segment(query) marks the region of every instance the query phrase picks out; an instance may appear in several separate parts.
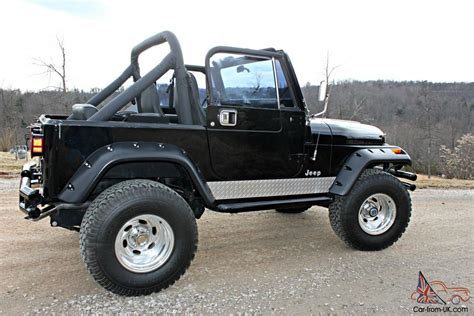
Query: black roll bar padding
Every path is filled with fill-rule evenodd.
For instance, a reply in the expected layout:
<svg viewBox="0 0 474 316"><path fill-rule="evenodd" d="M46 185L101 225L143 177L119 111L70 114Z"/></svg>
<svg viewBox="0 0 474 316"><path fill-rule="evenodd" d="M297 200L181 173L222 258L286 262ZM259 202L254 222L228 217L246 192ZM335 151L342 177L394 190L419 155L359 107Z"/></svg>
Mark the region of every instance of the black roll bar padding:
<svg viewBox="0 0 474 316"><path fill-rule="evenodd" d="M154 46L156 46L166 42L169 44L170 50L174 57L175 58L174 63L176 67L180 66L184 67L183 57L180 45L176 37L171 31L165 31L150 37L134 47L131 53L131 64L133 68L133 77L136 82L140 77L140 71L139 67L138 58L141 53Z"/></svg>
<svg viewBox="0 0 474 316"><path fill-rule="evenodd" d="M148 87L156 81L160 77L164 75L170 68L173 61L173 57L170 52L162 61L162 62L155 67L143 77L141 78L124 91L118 95L105 105L96 113L87 120L90 121L105 121L109 119L118 111L144 91Z"/></svg>
<svg viewBox="0 0 474 316"><path fill-rule="evenodd" d="M129 65L121 75L106 87L87 101L87 104L91 104L92 105L97 106L102 102L109 96L120 88L127 80L127 79L131 77L133 73L133 66Z"/></svg>
<svg viewBox="0 0 474 316"><path fill-rule="evenodd" d="M179 103L176 109L180 123L185 124L192 124L191 107L187 82L187 72L184 63L180 45L176 37L172 32L164 31L149 38L134 47L131 53L131 65L122 73L123 74L103 90L107 92L101 93L91 99L96 102L100 99L99 103L119 88L113 89L118 83L124 82L132 75L135 82L128 88L102 107L100 110L88 119L90 121L105 121L109 119L118 111L131 101L139 96L146 89L169 70L173 68L175 72L177 96ZM169 43L170 51L161 62L144 76L140 77L138 58L141 53L154 46L161 44L165 42ZM125 80L122 76L128 76Z"/></svg>

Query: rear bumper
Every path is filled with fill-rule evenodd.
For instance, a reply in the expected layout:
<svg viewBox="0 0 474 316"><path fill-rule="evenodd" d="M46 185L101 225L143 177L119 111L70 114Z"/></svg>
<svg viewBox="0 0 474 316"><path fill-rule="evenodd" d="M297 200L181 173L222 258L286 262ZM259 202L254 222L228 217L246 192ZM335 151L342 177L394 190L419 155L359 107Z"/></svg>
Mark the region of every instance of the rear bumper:
<svg viewBox="0 0 474 316"><path fill-rule="evenodd" d="M19 209L26 215L25 219L37 221L49 216L52 216L56 213L63 211L83 211L89 206L89 201L81 204L64 203L60 201L52 203L45 203L43 196L40 190L32 187L32 185L41 183L41 173L37 165L33 160L23 166L19 191Z"/></svg>
<svg viewBox="0 0 474 316"><path fill-rule="evenodd" d="M21 174L21 178L19 192L19 209L26 215L26 219L35 220L39 220L49 215L49 212L52 206L47 206L43 207L42 203L43 199L39 189L32 188L32 184L39 183L41 175L38 171L37 166L35 161L31 161L24 165Z"/></svg>

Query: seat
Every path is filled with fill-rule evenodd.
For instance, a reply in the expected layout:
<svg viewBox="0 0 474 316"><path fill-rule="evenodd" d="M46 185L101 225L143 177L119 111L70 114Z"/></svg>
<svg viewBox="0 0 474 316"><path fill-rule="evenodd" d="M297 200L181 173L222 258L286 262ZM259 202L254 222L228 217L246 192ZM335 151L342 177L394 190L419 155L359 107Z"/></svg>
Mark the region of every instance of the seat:
<svg viewBox="0 0 474 316"><path fill-rule="evenodd" d="M187 80L189 91L190 102L191 108L191 114L192 120L194 125L205 125L206 121L206 114L203 108L200 103L200 98L199 89L196 78L192 73L188 72L188 76Z"/></svg>
<svg viewBox="0 0 474 316"><path fill-rule="evenodd" d="M125 120L126 122L147 123L157 123L166 124L170 122L168 118L164 114L161 108L159 95L154 83L146 89L142 92L140 100L139 113L130 114Z"/></svg>
<svg viewBox="0 0 474 316"><path fill-rule="evenodd" d="M158 92L154 83L146 89L142 92L140 100L140 105L141 105L139 109L140 113L156 113L162 115L160 116L165 116L160 106L160 100Z"/></svg>

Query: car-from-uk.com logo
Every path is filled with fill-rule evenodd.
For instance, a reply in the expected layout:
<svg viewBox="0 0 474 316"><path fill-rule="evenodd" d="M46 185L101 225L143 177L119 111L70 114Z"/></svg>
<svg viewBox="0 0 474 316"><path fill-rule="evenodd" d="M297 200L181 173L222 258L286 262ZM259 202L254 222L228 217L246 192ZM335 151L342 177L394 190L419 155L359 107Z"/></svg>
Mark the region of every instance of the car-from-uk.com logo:
<svg viewBox="0 0 474 316"><path fill-rule="evenodd" d="M470 299L470 292L468 288L462 287L449 287L443 281L434 280L429 282L425 277L421 271L419 271L418 280L418 284L415 291L411 295L411 299L416 301L418 303L413 308L413 312L427 312L431 313L450 312L469 312L469 308L465 305Z"/></svg>

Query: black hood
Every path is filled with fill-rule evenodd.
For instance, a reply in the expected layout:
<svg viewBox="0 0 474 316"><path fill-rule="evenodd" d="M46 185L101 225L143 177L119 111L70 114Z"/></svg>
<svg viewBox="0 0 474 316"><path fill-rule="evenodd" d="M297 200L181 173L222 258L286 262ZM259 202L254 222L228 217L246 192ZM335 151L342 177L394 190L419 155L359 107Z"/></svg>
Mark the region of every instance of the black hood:
<svg viewBox="0 0 474 316"><path fill-rule="evenodd" d="M310 120L311 130L313 134L319 134L317 133L325 134L329 131L332 135L332 143L335 144L370 145L381 145L385 143L385 134L378 128L374 126L364 124L354 121L331 119L322 119L314 118Z"/></svg>

